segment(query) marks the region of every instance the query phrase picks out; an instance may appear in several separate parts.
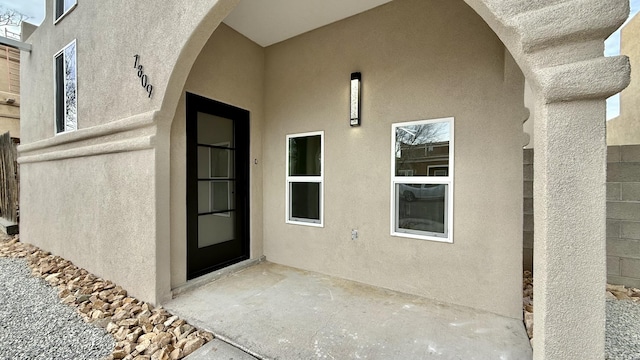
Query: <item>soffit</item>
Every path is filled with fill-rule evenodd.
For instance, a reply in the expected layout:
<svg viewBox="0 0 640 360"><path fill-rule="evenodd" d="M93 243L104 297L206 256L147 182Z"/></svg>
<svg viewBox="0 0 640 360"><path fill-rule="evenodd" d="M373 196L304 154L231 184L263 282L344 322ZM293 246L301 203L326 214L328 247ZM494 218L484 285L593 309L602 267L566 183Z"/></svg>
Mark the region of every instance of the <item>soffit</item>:
<svg viewBox="0 0 640 360"><path fill-rule="evenodd" d="M391 1L392 0L241 0L238 5L223 22L229 26L258 44L265 47L309 31L365 11Z"/></svg>

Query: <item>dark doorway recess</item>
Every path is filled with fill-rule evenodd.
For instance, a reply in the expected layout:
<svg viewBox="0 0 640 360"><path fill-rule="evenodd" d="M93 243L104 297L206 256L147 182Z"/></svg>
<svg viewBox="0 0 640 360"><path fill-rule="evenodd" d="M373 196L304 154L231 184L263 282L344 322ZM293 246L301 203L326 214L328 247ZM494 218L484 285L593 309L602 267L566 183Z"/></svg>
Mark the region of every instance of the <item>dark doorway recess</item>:
<svg viewBox="0 0 640 360"><path fill-rule="evenodd" d="M187 172L187 278L191 279L244 260L249 259L249 146L250 142L249 125L250 113L245 110L191 93L186 93Z"/></svg>

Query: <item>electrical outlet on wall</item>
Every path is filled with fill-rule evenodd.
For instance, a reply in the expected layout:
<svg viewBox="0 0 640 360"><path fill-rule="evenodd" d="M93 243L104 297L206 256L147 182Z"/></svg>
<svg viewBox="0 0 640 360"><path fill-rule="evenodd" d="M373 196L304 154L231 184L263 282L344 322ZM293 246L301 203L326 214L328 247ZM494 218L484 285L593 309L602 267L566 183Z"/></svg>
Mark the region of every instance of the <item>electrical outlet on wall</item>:
<svg viewBox="0 0 640 360"><path fill-rule="evenodd" d="M351 233L351 237L353 241L354 240L358 239L358 230L353 229Z"/></svg>

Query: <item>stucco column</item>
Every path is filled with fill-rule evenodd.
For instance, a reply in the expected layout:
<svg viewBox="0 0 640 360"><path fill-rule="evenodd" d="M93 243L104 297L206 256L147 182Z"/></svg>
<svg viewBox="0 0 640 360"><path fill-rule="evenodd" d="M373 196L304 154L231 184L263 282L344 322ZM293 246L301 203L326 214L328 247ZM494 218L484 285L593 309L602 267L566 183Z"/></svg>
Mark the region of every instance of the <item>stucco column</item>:
<svg viewBox="0 0 640 360"><path fill-rule="evenodd" d="M606 258L605 253L606 171L605 116L605 100L584 100L546 104L539 98L534 135L536 145L534 155L534 210L535 231L534 250L534 359L604 359Z"/></svg>
<svg viewBox="0 0 640 360"><path fill-rule="evenodd" d="M625 21L629 11L629 0L542 0L538 1L504 0L464 0L482 16L506 45L532 85L536 94L534 142L534 290L534 359L604 359L606 255L605 243L606 173L605 99L625 88L629 82L629 63L626 57L603 57L603 41Z"/></svg>
<svg viewBox="0 0 640 360"><path fill-rule="evenodd" d="M606 97L627 86L629 79L629 63L626 57L605 58L599 57L548 67L539 66L534 72L534 79L537 85L534 164L534 290L534 359L604 359L605 334L606 234L606 136L605 131Z"/></svg>

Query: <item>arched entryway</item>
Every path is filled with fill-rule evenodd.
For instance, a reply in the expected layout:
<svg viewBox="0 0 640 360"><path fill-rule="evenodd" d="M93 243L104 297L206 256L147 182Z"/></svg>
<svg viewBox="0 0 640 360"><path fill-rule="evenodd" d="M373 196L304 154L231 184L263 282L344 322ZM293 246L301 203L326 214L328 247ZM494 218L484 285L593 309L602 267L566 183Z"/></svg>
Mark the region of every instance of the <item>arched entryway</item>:
<svg viewBox="0 0 640 360"><path fill-rule="evenodd" d="M527 2L464 1L476 11L500 38L535 88L538 95L536 106L537 120L535 138L537 147L535 176L536 242L536 327L535 340L536 358L562 358L584 353L584 358L604 352L604 295L602 287L605 275L604 236L604 170L605 158L604 117L604 98L624 87L628 79L628 66L625 58L602 58L602 41L624 20L626 8L621 1L609 1ZM169 82L161 111L171 115L178 108L190 67L216 27L227 16L236 1L218 1L206 15L200 15L203 19L186 42ZM577 308L588 309L592 315L586 320L576 312ZM571 25L558 30L554 23L569 20ZM571 331L576 328L588 329L588 336ZM577 11L585 16L578 19L572 16ZM265 238L271 234L263 230Z"/></svg>

